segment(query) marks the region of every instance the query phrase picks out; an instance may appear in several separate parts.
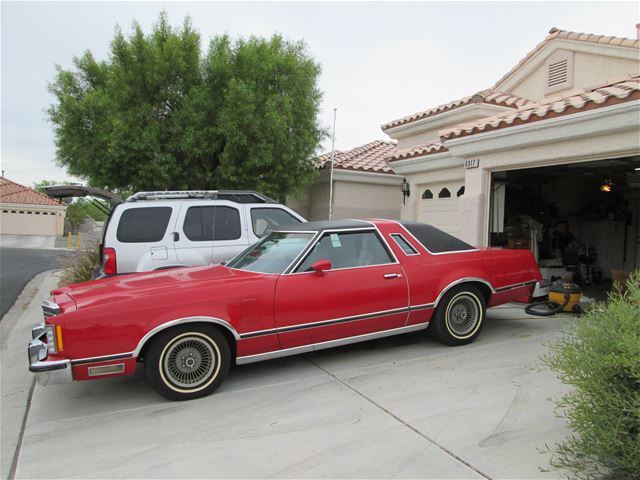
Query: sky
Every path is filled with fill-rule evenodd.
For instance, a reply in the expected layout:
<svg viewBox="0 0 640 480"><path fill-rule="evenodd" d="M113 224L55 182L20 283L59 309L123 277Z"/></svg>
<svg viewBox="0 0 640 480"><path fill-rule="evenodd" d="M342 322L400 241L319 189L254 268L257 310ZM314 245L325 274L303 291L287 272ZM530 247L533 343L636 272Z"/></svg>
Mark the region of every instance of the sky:
<svg viewBox="0 0 640 480"><path fill-rule="evenodd" d="M127 33L135 19L148 32L162 10L168 13L170 22L177 27L188 14L201 35L204 48L211 37L225 33L234 37L254 35L267 37L277 32L292 40L305 40L311 54L322 66L319 85L324 94L319 121L330 129L333 119L333 108L337 108L336 149L345 150L379 139L388 139L379 127L385 122L487 89L540 42L552 27L568 30L634 38L640 17L637 2L260 2L15 2L1 1L1 167L8 178L28 186L43 179L80 181L69 176L56 162L54 132L44 113L53 100L46 87L55 76L55 64L70 69L73 57L89 49L98 59L106 59L116 23ZM322 145L321 151L330 150L330 139Z"/></svg>

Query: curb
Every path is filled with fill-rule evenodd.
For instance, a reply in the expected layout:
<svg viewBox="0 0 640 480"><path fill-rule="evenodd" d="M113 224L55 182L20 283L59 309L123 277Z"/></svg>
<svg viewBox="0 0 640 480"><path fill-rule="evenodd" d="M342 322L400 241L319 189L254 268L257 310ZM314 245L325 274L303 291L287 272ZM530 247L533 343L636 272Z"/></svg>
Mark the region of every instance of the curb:
<svg viewBox="0 0 640 480"><path fill-rule="evenodd" d="M0 321L0 345L2 388L1 474L1 478L12 478L18 463L21 440L26 422L29 405L33 390L34 379L28 370L25 350L31 337L30 330L33 325L42 321L41 302L59 282L58 270L51 270L37 274L27 283L14 303Z"/></svg>

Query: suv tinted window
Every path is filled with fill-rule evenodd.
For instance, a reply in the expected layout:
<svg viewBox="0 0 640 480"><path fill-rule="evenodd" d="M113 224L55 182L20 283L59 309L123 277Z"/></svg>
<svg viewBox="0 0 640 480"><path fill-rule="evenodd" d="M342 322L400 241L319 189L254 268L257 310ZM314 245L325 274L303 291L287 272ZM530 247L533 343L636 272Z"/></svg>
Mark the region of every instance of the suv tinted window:
<svg viewBox="0 0 640 480"><path fill-rule="evenodd" d="M165 234L172 211L171 207L147 207L143 208L129 208L122 213L117 229L116 235L118 242L129 243L157 242L162 240Z"/></svg>
<svg viewBox="0 0 640 480"><path fill-rule="evenodd" d="M277 226L295 223L300 223L300 221L292 215L284 210L279 208L251 208L251 218L253 231L257 237L263 237Z"/></svg>
<svg viewBox="0 0 640 480"><path fill-rule="evenodd" d="M392 263L393 259L375 232L354 232L352 233L326 233L315 246L298 268L298 272L311 271L311 266L319 260L329 260L332 265L332 269L367 266Z"/></svg>
<svg viewBox="0 0 640 480"><path fill-rule="evenodd" d="M188 208L185 218L183 228L184 233L189 240L194 241L229 240L237 239L241 237L241 226L239 213L237 209L225 206L196 206Z"/></svg>

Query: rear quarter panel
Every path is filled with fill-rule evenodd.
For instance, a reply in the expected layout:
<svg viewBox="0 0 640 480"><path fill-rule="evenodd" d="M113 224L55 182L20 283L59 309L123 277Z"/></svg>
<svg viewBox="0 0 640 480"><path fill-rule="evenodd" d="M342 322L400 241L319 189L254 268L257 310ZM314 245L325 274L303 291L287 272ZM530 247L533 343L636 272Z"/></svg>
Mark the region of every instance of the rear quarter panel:
<svg viewBox="0 0 640 480"><path fill-rule="evenodd" d="M439 300L446 291L460 281L474 281L485 284L493 291L487 306L495 306L508 302L521 300L527 301L536 281L540 280L540 274L531 252L523 250L479 249L470 251L436 254L430 253L407 231L400 224L388 222L378 225L401 263L409 282L411 306L432 305L436 307ZM393 233L401 233L410 244L418 251L419 255L406 255L389 235ZM426 308L421 310L412 311L409 320L409 324L421 323L430 320L434 310Z"/></svg>

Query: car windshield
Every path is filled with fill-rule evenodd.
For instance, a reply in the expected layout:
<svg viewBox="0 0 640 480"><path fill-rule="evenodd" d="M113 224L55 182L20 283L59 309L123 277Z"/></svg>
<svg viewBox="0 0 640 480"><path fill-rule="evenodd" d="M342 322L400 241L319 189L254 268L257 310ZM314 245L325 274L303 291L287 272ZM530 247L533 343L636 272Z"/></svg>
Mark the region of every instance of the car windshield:
<svg viewBox="0 0 640 480"><path fill-rule="evenodd" d="M273 232L266 237L261 241L243 252L229 262L226 267L237 269L263 273L275 273L279 274L283 272L308 244L315 234L311 233L291 233Z"/></svg>

